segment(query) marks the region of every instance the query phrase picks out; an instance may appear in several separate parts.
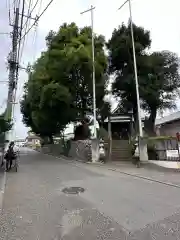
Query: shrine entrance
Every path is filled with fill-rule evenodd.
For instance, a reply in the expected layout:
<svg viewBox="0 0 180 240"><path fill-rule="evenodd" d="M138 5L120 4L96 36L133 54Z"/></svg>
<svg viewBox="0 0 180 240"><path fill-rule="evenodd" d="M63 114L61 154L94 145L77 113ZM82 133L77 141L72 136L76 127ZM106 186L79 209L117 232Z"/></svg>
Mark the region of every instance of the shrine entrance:
<svg viewBox="0 0 180 240"><path fill-rule="evenodd" d="M132 119L130 115L124 115L122 114L117 116L112 115L110 118L109 124L107 118L104 123L104 128L108 131L111 136L112 140L129 140L131 135L132 129Z"/></svg>

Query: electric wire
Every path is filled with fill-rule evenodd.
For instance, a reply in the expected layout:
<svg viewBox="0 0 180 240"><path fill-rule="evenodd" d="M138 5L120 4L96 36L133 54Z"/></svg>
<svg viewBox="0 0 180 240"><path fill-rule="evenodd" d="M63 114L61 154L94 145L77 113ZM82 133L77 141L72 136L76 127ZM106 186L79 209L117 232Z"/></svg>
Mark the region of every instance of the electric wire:
<svg viewBox="0 0 180 240"><path fill-rule="evenodd" d="M52 3L54 0L51 0L44 9L39 16L38 15L34 22L31 26L24 34L21 38L20 40L22 40L31 30L37 23L42 16L46 11Z"/></svg>
<svg viewBox="0 0 180 240"><path fill-rule="evenodd" d="M27 19L23 27L22 26L22 31L25 27L25 31L26 33L28 26L29 28L30 18L30 14L29 16L32 2L32 0L30 0L29 3L28 8ZM22 45L20 57L19 62L21 62L22 57L25 44L27 38L23 38L22 41Z"/></svg>

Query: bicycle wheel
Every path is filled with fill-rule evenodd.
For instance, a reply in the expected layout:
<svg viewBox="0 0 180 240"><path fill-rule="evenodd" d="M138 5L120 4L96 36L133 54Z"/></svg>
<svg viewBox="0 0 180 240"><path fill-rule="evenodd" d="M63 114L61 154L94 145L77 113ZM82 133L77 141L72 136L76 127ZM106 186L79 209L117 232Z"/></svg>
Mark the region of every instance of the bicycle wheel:
<svg viewBox="0 0 180 240"><path fill-rule="evenodd" d="M15 169L17 173L18 170L18 158L16 158L15 163Z"/></svg>

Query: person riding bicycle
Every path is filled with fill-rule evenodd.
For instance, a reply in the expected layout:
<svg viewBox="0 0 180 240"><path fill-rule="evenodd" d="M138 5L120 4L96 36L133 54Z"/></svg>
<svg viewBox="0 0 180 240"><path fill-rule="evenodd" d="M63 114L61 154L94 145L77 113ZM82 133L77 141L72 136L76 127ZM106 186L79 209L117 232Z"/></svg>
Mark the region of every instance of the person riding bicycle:
<svg viewBox="0 0 180 240"><path fill-rule="evenodd" d="M10 170L12 167L12 163L13 161L16 157L16 155L14 151L14 142L12 141L9 145L9 147L4 157L6 160L6 171Z"/></svg>

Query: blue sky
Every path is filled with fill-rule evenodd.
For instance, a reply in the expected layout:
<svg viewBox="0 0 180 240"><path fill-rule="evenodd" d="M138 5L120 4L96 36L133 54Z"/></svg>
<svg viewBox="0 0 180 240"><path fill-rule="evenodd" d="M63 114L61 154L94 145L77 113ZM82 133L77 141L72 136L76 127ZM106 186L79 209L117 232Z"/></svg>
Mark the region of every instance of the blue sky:
<svg viewBox="0 0 180 240"><path fill-rule="evenodd" d="M37 58L41 51L45 49L45 37L50 29L57 30L60 25L64 22L76 22L81 27L86 25L90 25L90 14L80 15L80 12L89 8L91 4L97 7L94 13L94 29L96 33L105 35L106 39L110 38L113 29L123 22L127 23L129 16L128 5L125 5L120 11L116 11L124 1L120 0L105 1L103 0L65 0L67 1L54 0L53 4L52 4L40 20L38 25L36 38L34 38L34 28L29 34L26 42L21 63L22 66L26 66L28 62L31 62ZM161 50L169 50L175 52L180 56L180 28L179 30L180 16L179 12L180 6L180 1L178 0L167 1L161 0L132 0L133 20L136 24L144 27L151 31L152 45L152 51ZM10 47L10 43L11 39L5 35L0 35L0 71L1 77L0 81L4 81L8 79L8 73L6 69L6 60ZM7 0L0 0L0 32L7 32L12 30L8 23L8 15ZM22 123L19 104L17 104L15 108L15 135L18 139L26 136L27 130ZM19 101L23 93L23 86L27 79L27 74L21 69L18 85L17 98L17 103ZM5 101L7 97L7 85L0 83L0 112L5 108ZM49 0L43 0L42 9L46 6ZM34 14L38 14L39 7L38 5ZM180 103L177 99L178 110L180 107ZM26 1L27 4L29 0Z"/></svg>

